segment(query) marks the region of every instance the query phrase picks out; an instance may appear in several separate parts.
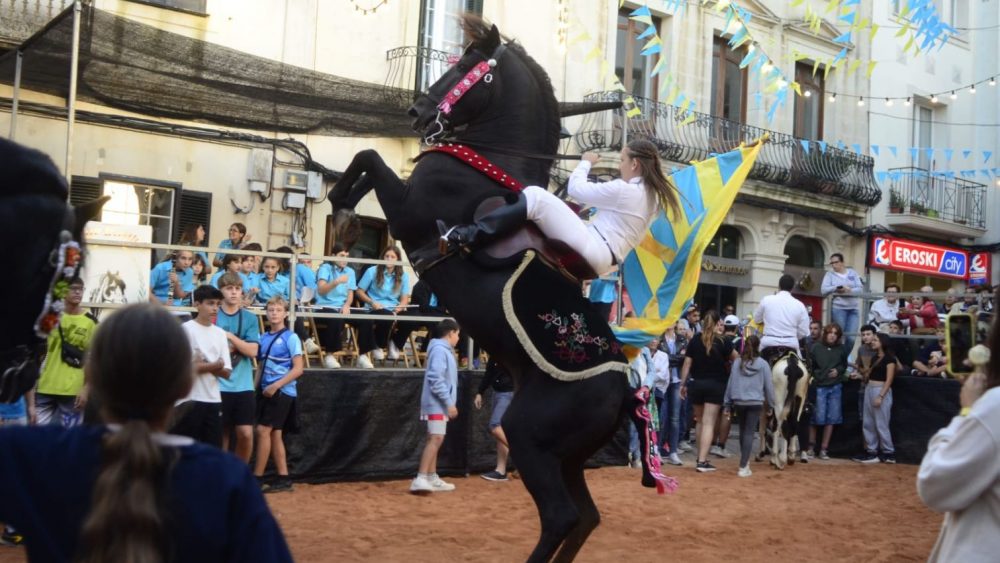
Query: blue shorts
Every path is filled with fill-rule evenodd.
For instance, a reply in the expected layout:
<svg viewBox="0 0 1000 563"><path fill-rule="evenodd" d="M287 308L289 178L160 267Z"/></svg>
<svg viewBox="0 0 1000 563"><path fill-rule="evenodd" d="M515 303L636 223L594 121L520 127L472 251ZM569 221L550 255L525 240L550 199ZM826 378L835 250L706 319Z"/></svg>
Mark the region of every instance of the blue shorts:
<svg viewBox="0 0 1000 563"><path fill-rule="evenodd" d="M492 411L489 423L489 430L491 431L501 426L501 421L504 414L509 406L513 396L513 392L494 392Z"/></svg>
<svg viewBox="0 0 1000 563"><path fill-rule="evenodd" d="M831 386L816 387L816 407L813 416L812 424L817 425L835 425L843 423L842 412L842 384L839 383Z"/></svg>

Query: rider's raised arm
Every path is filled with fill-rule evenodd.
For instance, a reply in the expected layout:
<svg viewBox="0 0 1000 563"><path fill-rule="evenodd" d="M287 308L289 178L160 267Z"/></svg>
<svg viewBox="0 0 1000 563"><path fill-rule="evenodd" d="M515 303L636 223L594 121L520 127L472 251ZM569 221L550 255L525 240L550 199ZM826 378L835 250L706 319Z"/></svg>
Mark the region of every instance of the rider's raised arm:
<svg viewBox="0 0 1000 563"><path fill-rule="evenodd" d="M588 174L591 168L591 162L584 160L577 165L569 179L568 186L568 194L575 200L582 203L603 207L615 208L619 201L622 189L628 187L625 181L618 179L607 182L599 182L595 183L588 180Z"/></svg>

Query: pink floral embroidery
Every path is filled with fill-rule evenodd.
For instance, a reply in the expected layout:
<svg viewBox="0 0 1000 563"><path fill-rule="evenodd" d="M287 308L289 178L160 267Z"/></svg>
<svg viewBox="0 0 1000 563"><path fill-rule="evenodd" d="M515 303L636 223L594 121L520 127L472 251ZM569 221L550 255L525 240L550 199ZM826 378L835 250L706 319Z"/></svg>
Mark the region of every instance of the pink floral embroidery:
<svg viewBox="0 0 1000 563"><path fill-rule="evenodd" d="M573 313L568 316L563 316L554 311L536 316L545 323L544 329L555 331L555 355L560 360L580 364L590 361L594 355L602 355L608 352L615 354L621 352L621 345L617 340L591 334L588 328L585 316L578 313Z"/></svg>

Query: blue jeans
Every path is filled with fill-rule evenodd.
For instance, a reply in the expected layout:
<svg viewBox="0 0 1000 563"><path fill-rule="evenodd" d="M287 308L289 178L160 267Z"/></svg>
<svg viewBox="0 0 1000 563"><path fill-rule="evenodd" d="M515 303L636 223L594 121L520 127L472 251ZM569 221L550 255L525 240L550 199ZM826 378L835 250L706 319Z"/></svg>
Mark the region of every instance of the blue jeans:
<svg viewBox="0 0 1000 563"><path fill-rule="evenodd" d="M842 413L842 384L839 383L831 386L816 387L816 407L813 416L812 424L818 426L842 424L843 420Z"/></svg>
<svg viewBox="0 0 1000 563"><path fill-rule="evenodd" d="M658 394L660 399L660 423L661 433L659 437L660 444L667 444L669 448L669 453L675 453L679 439L681 428L681 403L679 391L680 387L680 383L671 383L664 394Z"/></svg>
<svg viewBox="0 0 1000 563"><path fill-rule="evenodd" d="M860 316L858 309L843 309L833 308L831 311L831 321L838 324L843 329L845 346L849 354L853 347L855 339L853 333L858 333Z"/></svg>

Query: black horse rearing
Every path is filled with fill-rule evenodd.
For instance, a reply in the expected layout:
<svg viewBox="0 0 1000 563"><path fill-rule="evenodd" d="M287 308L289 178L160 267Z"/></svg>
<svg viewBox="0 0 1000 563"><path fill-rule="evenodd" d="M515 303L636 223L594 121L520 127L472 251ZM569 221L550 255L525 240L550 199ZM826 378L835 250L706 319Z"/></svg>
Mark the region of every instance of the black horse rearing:
<svg viewBox="0 0 1000 563"><path fill-rule="evenodd" d="M511 371L518 388L502 423L524 483L536 503L541 520L541 536L528 561L571 561L601 518L585 483L583 464L616 433L624 413L634 413L635 400L622 371L607 371L573 382L558 381L533 362L504 317L501 295L517 264L485 268L474 261L454 254L438 262L421 274L466 331ZM552 161L514 155L531 153L552 155L556 152L560 125L557 103L547 75L516 42L503 43L496 27L469 16L464 23L473 41L460 60L409 109L416 129L428 135L452 134L453 141L467 143L525 185L547 185ZM342 220L366 193L374 188L393 237L401 241L410 259L436 254L438 235L436 219L451 225L470 222L478 205L487 198L508 196L511 192L455 158L439 152L424 154L404 184L373 149L358 152L329 196L338 220ZM438 110L439 104L477 64L491 75L474 83L446 113ZM577 285L559 276L556 283L536 288L540 295L568 295L576 312L587 308ZM654 480L643 462L643 485L653 486ZM624 363L626 358L616 351L614 361Z"/></svg>

